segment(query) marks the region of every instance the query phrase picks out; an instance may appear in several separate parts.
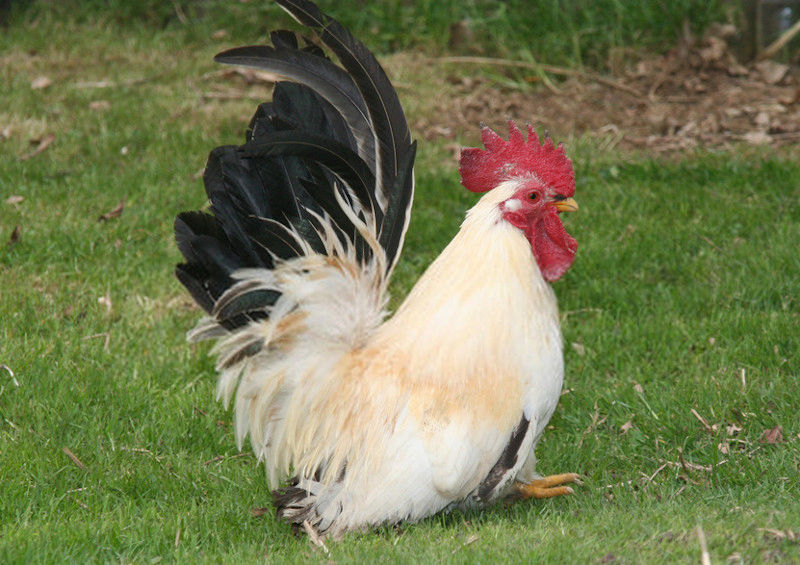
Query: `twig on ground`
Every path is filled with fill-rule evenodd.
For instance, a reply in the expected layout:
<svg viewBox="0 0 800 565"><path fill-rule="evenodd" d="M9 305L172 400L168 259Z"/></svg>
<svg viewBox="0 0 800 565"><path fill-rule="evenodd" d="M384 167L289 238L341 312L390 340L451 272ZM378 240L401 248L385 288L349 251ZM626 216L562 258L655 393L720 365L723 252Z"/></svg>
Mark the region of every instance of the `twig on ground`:
<svg viewBox="0 0 800 565"><path fill-rule="evenodd" d="M120 446L119 450L124 451L146 454L154 458L155 460L160 461L161 457L156 455L151 451L145 448L131 448L124 446Z"/></svg>
<svg viewBox="0 0 800 565"><path fill-rule="evenodd" d="M692 407L691 411L694 416L700 421L707 432L712 433L713 429L705 419L693 408Z"/></svg>
<svg viewBox="0 0 800 565"><path fill-rule="evenodd" d="M55 134L49 134L41 139L38 144L36 148L29 152L20 156L19 159L21 161L30 159L38 155L44 151L52 144L55 139Z"/></svg>
<svg viewBox="0 0 800 565"><path fill-rule="evenodd" d="M582 308L574 310L566 311L561 314L562 320L566 320L569 316L582 313L601 313L603 310L599 308Z"/></svg>
<svg viewBox="0 0 800 565"><path fill-rule="evenodd" d="M723 252L723 250L719 247L709 238L703 235L700 235L701 239L702 239L716 250L719 252Z"/></svg>
<svg viewBox="0 0 800 565"><path fill-rule="evenodd" d="M710 556L708 549L704 532L701 525L698 523L697 529L697 533L699 541L701 548L701 565L711 565L711 561Z"/></svg>
<svg viewBox="0 0 800 565"><path fill-rule="evenodd" d="M20 387L20 384L16 378L14 373L12 369L6 365L4 364L0 364L0 370L4 370L8 372L11 378L13 383L16 387Z"/></svg>
<svg viewBox="0 0 800 565"><path fill-rule="evenodd" d="M800 32L800 20L793 25L781 34L782 35L762 51L757 57L757 61L768 59L774 56Z"/></svg>
<svg viewBox="0 0 800 565"><path fill-rule="evenodd" d="M249 456L251 454L244 452L232 455L220 455L213 458L204 462L202 466L206 466L212 463L216 462L220 462L224 460L237 458Z"/></svg>
<svg viewBox="0 0 800 565"><path fill-rule="evenodd" d="M493 65L526 68L534 70L547 72L558 75L565 76L574 76L596 81L608 86L622 91L637 97L642 98L644 95L634 88L615 80L594 73L550 65L529 62L487 57L465 56L454 56L450 57L443 57L438 60L448 63L479 64Z"/></svg>
<svg viewBox="0 0 800 565"><path fill-rule="evenodd" d="M451 553L451 555L454 554L462 548L473 543L479 539L479 536L475 534L471 534L463 543L454 549Z"/></svg>
<svg viewBox="0 0 800 565"><path fill-rule="evenodd" d="M67 447L63 447L62 451L71 459L73 463L83 470L87 470L85 464L81 462L75 454L70 451Z"/></svg>
<svg viewBox="0 0 800 565"><path fill-rule="evenodd" d="M84 336L81 340L86 340L99 338L104 337L104 344L103 349L107 351L109 347L110 336L110 332L101 332L103 333L88 335L90 336Z"/></svg>
<svg viewBox="0 0 800 565"><path fill-rule="evenodd" d="M669 465L665 462L654 472L649 476L647 478L645 482L648 483L652 482L657 475L664 469Z"/></svg>

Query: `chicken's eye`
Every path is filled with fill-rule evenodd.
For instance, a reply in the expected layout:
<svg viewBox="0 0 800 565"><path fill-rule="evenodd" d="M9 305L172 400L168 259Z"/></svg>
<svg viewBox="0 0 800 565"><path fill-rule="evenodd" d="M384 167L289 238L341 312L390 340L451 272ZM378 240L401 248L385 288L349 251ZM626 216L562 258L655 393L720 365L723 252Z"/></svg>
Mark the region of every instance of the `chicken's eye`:
<svg viewBox="0 0 800 565"><path fill-rule="evenodd" d="M533 192L529 193L528 197L530 201L535 201L537 200L539 196L537 192Z"/></svg>

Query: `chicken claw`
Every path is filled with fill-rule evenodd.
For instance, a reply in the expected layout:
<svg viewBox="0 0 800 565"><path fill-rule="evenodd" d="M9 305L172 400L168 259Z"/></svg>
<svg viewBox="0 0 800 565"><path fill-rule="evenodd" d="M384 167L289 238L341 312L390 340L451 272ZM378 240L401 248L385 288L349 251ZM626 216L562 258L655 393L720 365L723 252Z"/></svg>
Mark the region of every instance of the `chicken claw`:
<svg viewBox="0 0 800 565"><path fill-rule="evenodd" d="M533 480L527 483L516 482L517 491L522 499L536 498L535 499L549 498L573 493L573 489L568 486L562 486L566 483L575 483L580 484L579 475L575 473L567 473L563 474L553 475Z"/></svg>

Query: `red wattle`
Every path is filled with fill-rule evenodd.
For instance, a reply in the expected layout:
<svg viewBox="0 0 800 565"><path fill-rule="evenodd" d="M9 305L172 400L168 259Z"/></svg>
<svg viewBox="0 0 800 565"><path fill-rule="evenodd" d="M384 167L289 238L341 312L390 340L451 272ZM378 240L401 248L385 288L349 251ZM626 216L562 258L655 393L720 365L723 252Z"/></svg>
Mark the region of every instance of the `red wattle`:
<svg viewBox="0 0 800 565"><path fill-rule="evenodd" d="M567 233L555 209L545 211L540 220L526 230L526 234L531 244L534 255L544 278L549 282L559 279L570 267L574 259L577 248L577 241Z"/></svg>

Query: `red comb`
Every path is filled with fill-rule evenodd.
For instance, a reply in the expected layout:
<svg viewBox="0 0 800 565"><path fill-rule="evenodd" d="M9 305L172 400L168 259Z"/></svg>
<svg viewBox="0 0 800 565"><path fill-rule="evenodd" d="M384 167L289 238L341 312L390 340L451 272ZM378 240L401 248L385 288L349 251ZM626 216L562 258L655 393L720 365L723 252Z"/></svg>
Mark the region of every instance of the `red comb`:
<svg viewBox="0 0 800 565"><path fill-rule="evenodd" d="M527 142L520 130L513 121L509 120L509 140L505 140L487 126L482 126L481 137L486 149L474 148L466 148L462 150L459 165L462 185L472 192L487 192L506 180L532 173L546 185L551 187L560 195L570 197L574 195L574 173L571 161L566 157L562 143L556 147L548 135L542 145L531 124L527 125L528 137Z"/></svg>

